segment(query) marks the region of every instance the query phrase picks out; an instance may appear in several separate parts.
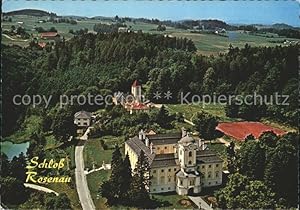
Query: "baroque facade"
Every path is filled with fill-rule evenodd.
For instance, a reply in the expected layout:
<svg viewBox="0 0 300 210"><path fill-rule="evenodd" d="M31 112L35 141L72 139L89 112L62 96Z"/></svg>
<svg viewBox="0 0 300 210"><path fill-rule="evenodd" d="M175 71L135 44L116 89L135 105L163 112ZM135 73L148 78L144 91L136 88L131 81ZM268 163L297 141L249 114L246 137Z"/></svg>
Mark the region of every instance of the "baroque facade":
<svg viewBox="0 0 300 210"><path fill-rule="evenodd" d="M217 186L222 184L222 174L223 160L216 155L213 151L207 150L202 140L191 136L183 129L181 133L169 134L146 134L145 132L141 131L138 136L133 137L125 142L125 154L129 155L131 166L134 170L140 153L143 150L149 162L150 168L150 177L151 177L149 189L150 193L158 193L176 191L179 195L196 194L201 192L202 188L208 187Z"/></svg>

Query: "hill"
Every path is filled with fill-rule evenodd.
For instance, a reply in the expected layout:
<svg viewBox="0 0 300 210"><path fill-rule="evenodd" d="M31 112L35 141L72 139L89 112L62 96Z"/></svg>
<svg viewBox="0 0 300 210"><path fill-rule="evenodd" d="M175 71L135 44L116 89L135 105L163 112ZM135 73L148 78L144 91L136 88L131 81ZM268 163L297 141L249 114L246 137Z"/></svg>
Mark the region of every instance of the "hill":
<svg viewBox="0 0 300 210"><path fill-rule="evenodd" d="M283 23L275 23L277 24L273 24L271 27L271 28L280 29L293 29L294 27L290 25Z"/></svg>
<svg viewBox="0 0 300 210"><path fill-rule="evenodd" d="M57 15L54 13L50 13L42 10L32 9L23 9L21 10L17 10L4 13L2 14L5 16L23 15L34 16L40 16L38 17L45 16L52 16L56 17Z"/></svg>

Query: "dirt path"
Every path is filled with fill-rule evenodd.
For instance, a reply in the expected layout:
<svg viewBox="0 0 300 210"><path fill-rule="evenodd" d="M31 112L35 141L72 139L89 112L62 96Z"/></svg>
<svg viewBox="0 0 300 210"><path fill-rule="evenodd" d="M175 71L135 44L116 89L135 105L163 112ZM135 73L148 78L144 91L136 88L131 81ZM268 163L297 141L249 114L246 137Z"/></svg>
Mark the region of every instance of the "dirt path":
<svg viewBox="0 0 300 210"><path fill-rule="evenodd" d="M29 188L41 191L48 193L53 193L57 196L60 194L56 192L55 191L45 187L33 184L28 183L24 183L24 186L27 188Z"/></svg>

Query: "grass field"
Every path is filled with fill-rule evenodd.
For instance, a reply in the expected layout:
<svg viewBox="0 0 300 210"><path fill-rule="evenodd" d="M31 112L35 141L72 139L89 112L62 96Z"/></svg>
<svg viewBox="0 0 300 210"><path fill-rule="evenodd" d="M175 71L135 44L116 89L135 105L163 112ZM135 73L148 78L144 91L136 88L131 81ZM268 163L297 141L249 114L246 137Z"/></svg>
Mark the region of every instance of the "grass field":
<svg viewBox="0 0 300 210"><path fill-rule="evenodd" d="M230 44L235 47L243 47L247 43L253 46L275 46L279 44L275 43L271 43L270 41L289 40L297 40L283 37L279 37L273 34L267 34L263 35L259 34L248 34L241 31L230 31L226 32L227 37L221 36L214 34L206 34L192 33L188 30L178 29L171 27L167 27L165 32L156 31L157 25L155 24L140 22L136 22L128 22L124 23L129 27L130 26L134 30L141 30L146 33L161 34L166 34L177 37L184 37L190 39L192 39L200 54L209 55L216 55L221 52L226 52ZM38 33L32 28L38 27L42 27L45 29L49 29L54 26L66 40L74 36L68 32L72 29L74 31L86 28L92 32L93 30L93 26L97 23L106 23L110 24L111 20L105 20L83 19L79 21L74 25L67 23L53 23L51 22L39 23L40 20L47 20L47 17L37 17L21 15L19 16L12 16L12 22L2 22L2 30L10 30L12 25L17 26L20 21L25 22L22 25L28 33L33 34L34 38L38 36ZM12 40L2 35L2 42L5 44L16 44L24 47L28 45L30 40L25 41L20 39Z"/></svg>
<svg viewBox="0 0 300 210"><path fill-rule="evenodd" d="M220 121L227 121L229 122L237 120L232 118L226 117L225 110L224 111L225 106L218 104L210 104L203 106L201 105L203 104L196 105L198 104L168 104L166 106L170 113L182 113L187 120L193 121L193 119L196 115L196 113L202 110L207 112L210 113L210 114L218 117Z"/></svg>
<svg viewBox="0 0 300 210"><path fill-rule="evenodd" d="M110 174L110 171L106 171L102 170L101 171L97 171L87 175L87 179L88 187L90 191L91 195L95 205L96 209L109 209L105 204L105 198L103 198L100 196L99 195L99 189L102 183L109 178Z"/></svg>
<svg viewBox="0 0 300 210"><path fill-rule="evenodd" d="M93 139L88 140L84 148L84 157L85 167L91 169L92 169L93 165L95 165L95 167L99 167L102 165L103 161L106 163L110 163L114 146L117 142L121 148L121 152L123 152L123 146L121 145L123 138L121 137L108 136L104 136L104 137ZM107 146L107 150L104 150L101 144L101 140L103 140Z"/></svg>

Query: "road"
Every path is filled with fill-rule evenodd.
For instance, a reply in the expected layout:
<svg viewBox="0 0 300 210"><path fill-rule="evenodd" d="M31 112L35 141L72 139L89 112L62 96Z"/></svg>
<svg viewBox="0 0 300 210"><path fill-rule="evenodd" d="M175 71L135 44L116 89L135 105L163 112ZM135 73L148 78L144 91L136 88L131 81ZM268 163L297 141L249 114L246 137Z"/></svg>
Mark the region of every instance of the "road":
<svg viewBox="0 0 300 210"><path fill-rule="evenodd" d="M82 206L83 210L91 210L95 209L95 208L88 186L85 173L84 172L84 163L83 154L84 144L80 144L82 145L77 145L75 149L75 165L76 163L75 176L76 181L77 193L78 193L80 202Z"/></svg>
<svg viewBox="0 0 300 210"><path fill-rule="evenodd" d="M18 38L18 40L11 37L6 34L2 34L3 36L13 41L21 41L25 42L29 40L25 39L27 40L19 40Z"/></svg>
<svg viewBox="0 0 300 210"><path fill-rule="evenodd" d="M56 192L55 191L45 187L33 184L28 183L24 183L24 185L26 188L30 188L41 191L48 193L53 193L57 196L60 194Z"/></svg>
<svg viewBox="0 0 300 210"><path fill-rule="evenodd" d="M208 205L200 196L188 196L189 199L197 205L199 209L209 210L213 210L213 208Z"/></svg>

